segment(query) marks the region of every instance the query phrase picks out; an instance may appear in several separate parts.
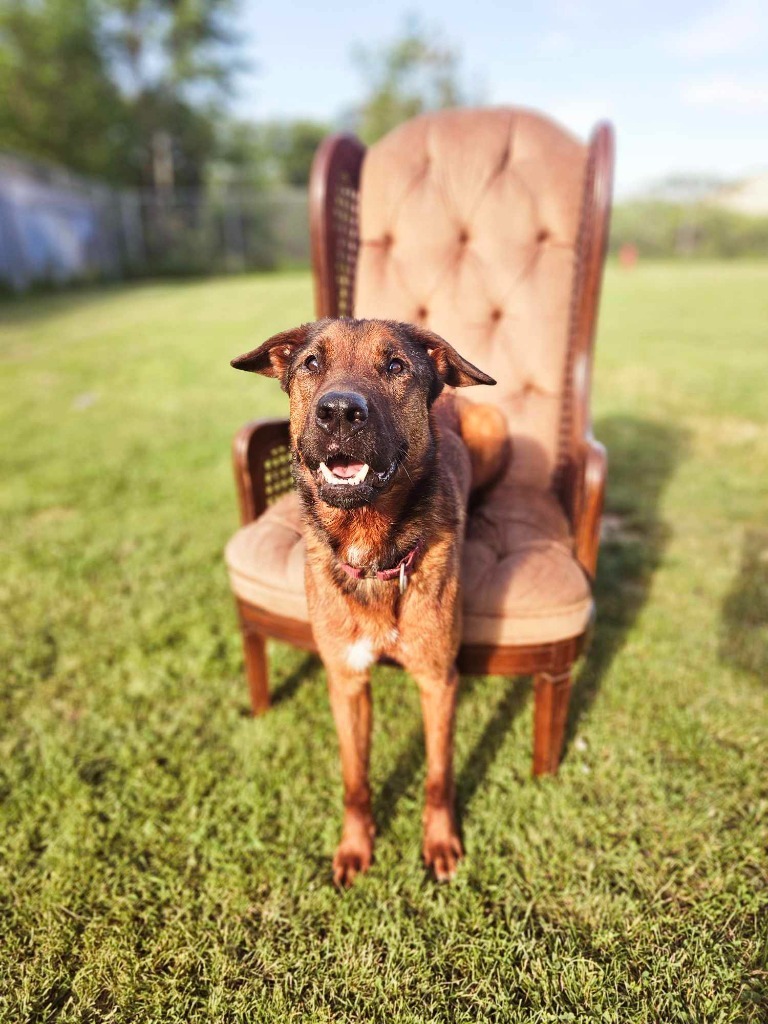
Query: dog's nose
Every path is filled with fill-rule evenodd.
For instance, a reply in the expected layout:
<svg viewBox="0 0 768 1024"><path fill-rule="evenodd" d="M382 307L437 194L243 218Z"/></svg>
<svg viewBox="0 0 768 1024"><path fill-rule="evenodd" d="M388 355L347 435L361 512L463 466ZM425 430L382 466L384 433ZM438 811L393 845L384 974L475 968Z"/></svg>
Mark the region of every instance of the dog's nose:
<svg viewBox="0 0 768 1024"><path fill-rule="evenodd" d="M363 426L368 418L368 407L364 396L351 392L331 391L322 396L318 402L316 409L316 421L319 427L329 433L338 433L343 437L349 435Z"/></svg>

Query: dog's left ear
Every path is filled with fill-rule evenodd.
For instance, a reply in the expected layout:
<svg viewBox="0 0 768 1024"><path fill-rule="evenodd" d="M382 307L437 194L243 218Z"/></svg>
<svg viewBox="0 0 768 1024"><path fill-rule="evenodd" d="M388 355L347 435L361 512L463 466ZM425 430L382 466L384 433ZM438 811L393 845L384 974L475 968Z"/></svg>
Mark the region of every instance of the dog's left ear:
<svg viewBox="0 0 768 1024"><path fill-rule="evenodd" d="M309 323L274 335L257 348L232 360L231 364L234 368L276 378L284 385L287 372L296 351L306 343L313 324Z"/></svg>
<svg viewBox="0 0 768 1024"><path fill-rule="evenodd" d="M434 363L437 371L441 389L444 384L454 388L480 384L495 385L496 381L460 355L450 344L437 334L424 328L411 325L405 325L411 339L423 347Z"/></svg>

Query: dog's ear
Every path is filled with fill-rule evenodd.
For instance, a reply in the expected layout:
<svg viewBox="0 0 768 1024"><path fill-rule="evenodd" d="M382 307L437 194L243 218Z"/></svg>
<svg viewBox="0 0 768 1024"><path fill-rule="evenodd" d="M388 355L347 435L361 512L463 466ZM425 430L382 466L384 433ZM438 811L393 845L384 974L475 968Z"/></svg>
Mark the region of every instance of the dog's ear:
<svg viewBox="0 0 768 1024"><path fill-rule="evenodd" d="M232 360L231 364L234 368L250 372L259 373L269 377L278 378L283 386L285 385L287 372L296 351L306 343L313 324L309 323L274 335L257 348Z"/></svg>
<svg viewBox="0 0 768 1024"><path fill-rule="evenodd" d="M410 338L425 349L435 365L439 383L437 395L445 384L455 388L480 384L495 385L496 381L464 358L444 339L432 331L413 325L404 325Z"/></svg>

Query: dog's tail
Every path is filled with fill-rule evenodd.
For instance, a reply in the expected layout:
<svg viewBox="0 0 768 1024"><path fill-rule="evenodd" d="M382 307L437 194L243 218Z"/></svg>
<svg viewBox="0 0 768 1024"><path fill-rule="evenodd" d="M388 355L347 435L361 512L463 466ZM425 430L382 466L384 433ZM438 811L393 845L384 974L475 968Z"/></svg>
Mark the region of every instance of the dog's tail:
<svg viewBox="0 0 768 1024"><path fill-rule="evenodd" d="M471 487L473 491L490 486L502 477L512 457L512 444L506 420L502 412L495 406L457 398L456 406L459 418L461 436L469 453L472 471L472 480Z"/></svg>

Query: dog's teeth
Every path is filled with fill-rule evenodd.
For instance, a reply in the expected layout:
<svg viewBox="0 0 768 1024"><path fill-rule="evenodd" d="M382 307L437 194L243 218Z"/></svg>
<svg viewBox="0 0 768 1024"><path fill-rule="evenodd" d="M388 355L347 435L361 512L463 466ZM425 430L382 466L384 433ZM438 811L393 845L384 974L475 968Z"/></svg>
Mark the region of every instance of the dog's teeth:
<svg viewBox="0 0 768 1024"><path fill-rule="evenodd" d="M355 476L346 478L336 476L328 467L324 462L321 462L319 468L322 475L325 481L333 485L360 485L365 479L369 470L369 466L364 464Z"/></svg>

